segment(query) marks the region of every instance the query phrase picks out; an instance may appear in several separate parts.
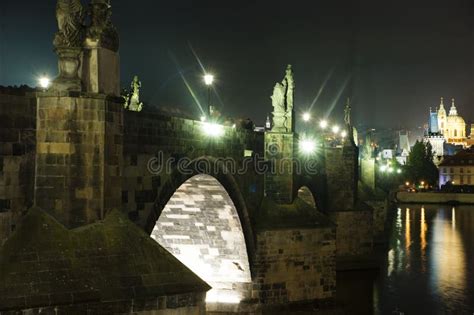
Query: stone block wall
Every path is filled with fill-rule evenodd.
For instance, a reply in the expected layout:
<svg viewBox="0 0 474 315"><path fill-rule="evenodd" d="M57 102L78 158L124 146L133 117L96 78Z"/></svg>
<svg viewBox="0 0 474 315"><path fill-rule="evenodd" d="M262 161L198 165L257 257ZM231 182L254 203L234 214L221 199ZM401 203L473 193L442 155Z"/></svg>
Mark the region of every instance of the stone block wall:
<svg viewBox="0 0 474 315"><path fill-rule="evenodd" d="M386 239L387 214L389 206L388 200L370 200L365 202L373 208L373 229L374 243L384 243Z"/></svg>
<svg viewBox="0 0 474 315"><path fill-rule="evenodd" d="M265 195L278 203L289 204L293 202L296 192L295 182L296 176L293 163L296 139L294 133L285 133L267 132L265 135L265 159L270 162L271 171L265 173Z"/></svg>
<svg viewBox="0 0 474 315"><path fill-rule="evenodd" d="M373 210L369 208L369 209L346 211L339 211L330 213L330 217L337 226L336 236L337 252L337 259L351 259L363 256L371 255L373 251Z"/></svg>
<svg viewBox="0 0 474 315"><path fill-rule="evenodd" d="M0 244L2 244L15 228L21 216L33 203L33 193L35 160L34 155L35 150L36 102L35 95L27 89L17 88L11 88L9 89L0 89Z"/></svg>
<svg viewBox="0 0 474 315"><path fill-rule="evenodd" d="M325 166L327 182L328 204L328 211L340 211L352 209L357 199L358 165L358 148L351 145L347 145L343 147L329 148L325 148Z"/></svg>
<svg viewBox="0 0 474 315"><path fill-rule="evenodd" d="M205 156L212 156L232 159L235 163L236 169L244 169L247 164L247 173L234 175L249 211L258 208L263 194L263 177L257 175L254 170L252 157L244 157L245 151L263 156L263 136L250 131L224 127L220 137L213 138L205 135L206 124L199 121L178 117L174 117L158 112L132 112L126 111L124 117L124 164L122 182L122 208L134 222L143 227L147 225L147 220L153 210L158 197L163 195L163 189L168 181L179 180L171 175L176 168L176 162L182 158L186 157L190 160ZM167 165L157 172L155 168L157 164L152 164L152 172L150 168L150 162L161 156L161 162ZM227 166L232 164L225 162Z"/></svg>
<svg viewBox="0 0 474 315"><path fill-rule="evenodd" d="M35 201L36 205L47 211L62 223L71 228L88 224L104 218L106 212L112 209L120 209L121 205L122 135L123 116L122 105L116 100L97 95L57 95L43 93L38 99L37 112L37 132Z"/></svg>
<svg viewBox="0 0 474 315"><path fill-rule="evenodd" d="M336 272L335 257L336 253L335 228L300 229L283 229L264 231L257 234L257 252L255 264L254 283L252 293L253 298L259 299L263 304L283 304L295 302L330 299L335 297L336 283Z"/></svg>
<svg viewBox="0 0 474 315"><path fill-rule="evenodd" d="M373 190L375 190L375 159L363 159L361 160L360 171L360 178L362 182L363 183L368 187Z"/></svg>

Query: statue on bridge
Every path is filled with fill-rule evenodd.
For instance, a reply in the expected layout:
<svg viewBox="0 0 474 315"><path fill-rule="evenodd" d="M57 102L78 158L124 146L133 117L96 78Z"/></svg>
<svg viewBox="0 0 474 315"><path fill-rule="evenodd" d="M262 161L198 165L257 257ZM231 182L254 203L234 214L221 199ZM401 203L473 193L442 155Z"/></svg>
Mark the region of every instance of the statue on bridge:
<svg viewBox="0 0 474 315"><path fill-rule="evenodd" d="M349 126L351 125L351 110L352 110L350 98L347 98L346 106L344 112L344 120L346 125Z"/></svg>
<svg viewBox="0 0 474 315"><path fill-rule="evenodd" d="M117 53L119 46L119 38L118 33L116 29L111 20L112 12L110 0L92 0L90 5L91 19L91 25L88 30L87 34L89 38L95 40L99 40L102 47L105 47Z"/></svg>
<svg viewBox="0 0 474 315"><path fill-rule="evenodd" d="M282 82L277 82L274 88L273 93L271 97L274 110L273 111L273 125L271 130L274 132L291 132L293 129L293 116L294 94L294 82L293 73L291 65L287 65L286 74Z"/></svg>
<svg viewBox="0 0 474 315"><path fill-rule="evenodd" d="M80 1L81 0L58 0L56 7L56 15L58 26L58 31L55 36L54 41L54 45L57 49L61 47L81 47L84 36L84 25L85 11Z"/></svg>
<svg viewBox="0 0 474 315"><path fill-rule="evenodd" d="M56 15L58 26L58 31L55 36L53 43L57 54L59 58L59 75L54 81L52 89L59 91L81 91L81 80L79 76L79 58L82 51L82 46L85 36L85 27L84 23L85 15L85 11L80 0L58 0L56 7Z"/></svg>
<svg viewBox="0 0 474 315"><path fill-rule="evenodd" d="M135 111L140 112L143 108L143 102L140 102L139 94L140 92L141 85L141 81L139 81L138 76L134 76L134 78L131 84L131 91L123 96L125 100L125 109L127 109L131 111Z"/></svg>

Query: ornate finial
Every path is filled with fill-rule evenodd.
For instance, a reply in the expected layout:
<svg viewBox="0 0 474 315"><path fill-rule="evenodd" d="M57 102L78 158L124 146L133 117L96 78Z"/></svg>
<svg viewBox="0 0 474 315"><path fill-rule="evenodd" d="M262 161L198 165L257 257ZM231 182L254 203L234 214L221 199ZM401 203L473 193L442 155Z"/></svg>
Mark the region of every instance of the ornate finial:
<svg viewBox="0 0 474 315"><path fill-rule="evenodd" d="M455 98L452 98L452 106L455 107Z"/></svg>
<svg viewBox="0 0 474 315"><path fill-rule="evenodd" d="M441 97L441 100L440 105L443 106L444 106L444 97Z"/></svg>

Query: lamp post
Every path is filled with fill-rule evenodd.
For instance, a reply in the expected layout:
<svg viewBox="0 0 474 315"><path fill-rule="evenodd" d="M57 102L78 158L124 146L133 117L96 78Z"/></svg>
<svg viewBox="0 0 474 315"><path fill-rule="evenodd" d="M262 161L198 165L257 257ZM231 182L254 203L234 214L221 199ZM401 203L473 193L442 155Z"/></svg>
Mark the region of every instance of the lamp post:
<svg viewBox="0 0 474 315"><path fill-rule="evenodd" d="M214 79L214 76L211 74L205 74L204 77L204 81L206 85L208 88L208 116L210 119L211 115L211 90Z"/></svg>

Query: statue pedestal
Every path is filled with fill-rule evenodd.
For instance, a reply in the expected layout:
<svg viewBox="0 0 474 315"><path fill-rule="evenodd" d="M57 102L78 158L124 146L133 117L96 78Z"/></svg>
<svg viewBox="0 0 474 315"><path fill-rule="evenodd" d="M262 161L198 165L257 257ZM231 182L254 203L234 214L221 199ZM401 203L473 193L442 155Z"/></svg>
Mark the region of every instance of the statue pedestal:
<svg viewBox="0 0 474 315"><path fill-rule="evenodd" d="M36 170L35 193L35 205L43 209L67 227L72 228L89 224L101 220L110 209L121 209L121 179L123 106L118 99L113 99L100 94L91 95L85 94L72 96L67 93L42 93L37 97Z"/></svg>
<svg viewBox="0 0 474 315"><path fill-rule="evenodd" d="M277 203L284 204L289 204L293 202L296 191L295 190L294 154L296 141L294 133L278 132L267 132L265 135L265 160L270 163L270 168L265 174L265 195Z"/></svg>
<svg viewBox="0 0 474 315"><path fill-rule="evenodd" d="M87 38L85 42L85 48L82 63L82 68L81 75L85 90L85 92L96 93L118 96L120 95L120 62L118 52L102 47L99 40L95 40Z"/></svg>
<svg viewBox="0 0 474 315"><path fill-rule="evenodd" d="M53 91L64 92L73 91L78 92L82 89L81 85L81 81L78 73L80 61L81 49L79 48L57 47L56 52L58 55L58 63L59 73L58 77L54 80L52 88Z"/></svg>

